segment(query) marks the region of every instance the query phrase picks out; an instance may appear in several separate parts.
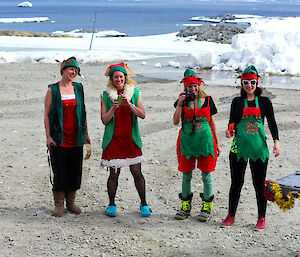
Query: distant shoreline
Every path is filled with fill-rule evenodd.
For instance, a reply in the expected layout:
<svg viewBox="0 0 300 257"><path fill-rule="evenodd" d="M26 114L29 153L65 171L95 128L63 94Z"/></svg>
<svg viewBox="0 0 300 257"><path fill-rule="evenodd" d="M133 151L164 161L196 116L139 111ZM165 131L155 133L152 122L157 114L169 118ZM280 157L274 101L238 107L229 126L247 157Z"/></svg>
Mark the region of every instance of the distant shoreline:
<svg viewBox="0 0 300 257"><path fill-rule="evenodd" d="M48 33L34 32L27 31L11 30L0 30L0 36L10 36L27 37L71 37L73 36L63 35L53 35Z"/></svg>

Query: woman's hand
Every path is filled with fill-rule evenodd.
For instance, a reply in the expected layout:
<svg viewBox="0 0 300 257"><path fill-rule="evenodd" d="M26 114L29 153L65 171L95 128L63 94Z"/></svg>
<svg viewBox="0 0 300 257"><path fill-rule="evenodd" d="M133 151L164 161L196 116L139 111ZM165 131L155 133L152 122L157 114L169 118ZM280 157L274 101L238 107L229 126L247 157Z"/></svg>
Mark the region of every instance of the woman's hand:
<svg viewBox="0 0 300 257"><path fill-rule="evenodd" d="M275 157L278 157L276 156L280 155L280 144L278 140L275 140L273 148L273 153L275 153Z"/></svg>
<svg viewBox="0 0 300 257"><path fill-rule="evenodd" d="M56 147L57 146L55 142L49 134L46 139L46 145L48 149L51 149L53 147L50 145L54 145Z"/></svg>
<svg viewBox="0 0 300 257"><path fill-rule="evenodd" d="M219 156L221 152L220 142L219 144L218 142L217 147L217 155Z"/></svg>
<svg viewBox="0 0 300 257"><path fill-rule="evenodd" d="M227 138L231 138L235 132L235 130L230 131L228 130L225 131L225 135Z"/></svg>
<svg viewBox="0 0 300 257"><path fill-rule="evenodd" d="M124 103L125 101L125 105L128 105L130 107L132 103L131 103L123 93L120 93L120 94L123 98Z"/></svg>
<svg viewBox="0 0 300 257"><path fill-rule="evenodd" d="M89 136L86 132L85 139L85 144L91 144L91 141Z"/></svg>
<svg viewBox="0 0 300 257"><path fill-rule="evenodd" d="M230 123L228 126L228 130L225 131L225 134L227 138L230 138L234 135L235 131L234 126L235 128L235 123Z"/></svg>
<svg viewBox="0 0 300 257"><path fill-rule="evenodd" d="M179 106L183 106L183 103L186 97L186 96L185 92L184 92L180 93L180 94L178 98L178 104Z"/></svg>
<svg viewBox="0 0 300 257"><path fill-rule="evenodd" d="M112 108L114 111L119 108L119 106L118 99L114 99Z"/></svg>

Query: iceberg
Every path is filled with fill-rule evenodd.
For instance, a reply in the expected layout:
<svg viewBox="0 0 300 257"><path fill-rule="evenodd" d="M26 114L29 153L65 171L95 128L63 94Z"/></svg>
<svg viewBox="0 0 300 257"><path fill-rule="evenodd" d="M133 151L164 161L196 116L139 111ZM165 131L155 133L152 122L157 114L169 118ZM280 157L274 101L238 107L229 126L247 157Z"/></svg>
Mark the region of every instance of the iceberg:
<svg viewBox="0 0 300 257"><path fill-rule="evenodd" d="M30 17L28 18L0 18L0 23L23 23L40 22L44 22L49 21L51 20L47 17Z"/></svg>
<svg viewBox="0 0 300 257"><path fill-rule="evenodd" d="M32 7L32 3L28 2L30 1L26 1L21 3L20 4L19 2L18 7L30 7L31 8Z"/></svg>

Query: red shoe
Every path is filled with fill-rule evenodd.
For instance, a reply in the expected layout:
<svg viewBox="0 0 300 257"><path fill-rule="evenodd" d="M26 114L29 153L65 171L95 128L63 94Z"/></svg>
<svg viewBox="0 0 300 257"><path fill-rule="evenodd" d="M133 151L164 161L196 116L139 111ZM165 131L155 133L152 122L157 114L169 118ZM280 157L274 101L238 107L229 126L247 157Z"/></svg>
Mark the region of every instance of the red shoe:
<svg viewBox="0 0 300 257"><path fill-rule="evenodd" d="M261 217L259 219L258 217L257 223L255 227L255 229L264 229L265 227L265 218Z"/></svg>
<svg viewBox="0 0 300 257"><path fill-rule="evenodd" d="M231 225L235 222L235 216L230 216L230 214L228 214L226 218L225 218L221 224L221 227L227 227Z"/></svg>

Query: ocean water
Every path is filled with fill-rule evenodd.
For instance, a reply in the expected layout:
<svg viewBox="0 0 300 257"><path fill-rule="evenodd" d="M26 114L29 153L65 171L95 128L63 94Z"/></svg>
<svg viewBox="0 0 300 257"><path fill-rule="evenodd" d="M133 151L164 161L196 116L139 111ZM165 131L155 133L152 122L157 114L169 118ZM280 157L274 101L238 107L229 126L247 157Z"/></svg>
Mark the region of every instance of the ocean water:
<svg viewBox="0 0 300 257"><path fill-rule="evenodd" d="M276 17L295 16L300 14L300 2L296 1L275 1L253 2L225 1L169 0L112 0L108 1L100 0L77 0L67 1L55 0L51 1L43 0L35 0L29 1L33 4L33 8L20 8L16 6L23 0L17 1L0 0L0 18L48 17L52 22L30 23L0 23L0 30L20 30L50 33L56 31L70 31L76 29L85 29L92 30L93 26L94 13L96 12L96 30L115 30L132 36L160 34L177 31L184 28L183 24L196 23L187 20L194 16L213 16L223 14L252 14L261 15L267 17Z"/></svg>

